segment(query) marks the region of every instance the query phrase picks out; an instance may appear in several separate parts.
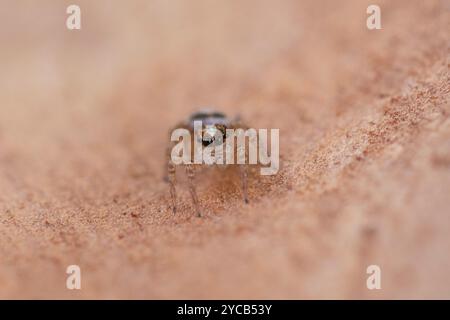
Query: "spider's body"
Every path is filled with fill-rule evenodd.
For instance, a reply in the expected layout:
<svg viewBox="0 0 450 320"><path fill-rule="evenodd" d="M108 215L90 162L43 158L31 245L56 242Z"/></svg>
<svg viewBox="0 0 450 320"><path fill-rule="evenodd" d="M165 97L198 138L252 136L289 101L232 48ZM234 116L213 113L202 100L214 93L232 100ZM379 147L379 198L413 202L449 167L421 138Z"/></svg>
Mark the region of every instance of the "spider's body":
<svg viewBox="0 0 450 320"><path fill-rule="evenodd" d="M194 138L201 142L204 147L210 146L211 144L218 145L225 143L227 137L226 132L227 129L234 129L243 128L238 119L231 120L222 113L209 110L203 110L194 113L185 121L174 128L183 128L188 130ZM176 181L175 177L176 167L172 161L170 155L171 145L169 145L168 152L168 164L167 168L168 172L168 179L170 186L170 190L172 202L172 209L175 214L176 211L176 191L175 187ZM194 183L195 173L193 164L184 164L188 179L189 190L198 216L201 216L201 213ZM239 165L242 183L243 196L245 203L248 203L247 190L247 165L243 164L244 165ZM202 121L201 131L195 132L194 125L196 121Z"/></svg>

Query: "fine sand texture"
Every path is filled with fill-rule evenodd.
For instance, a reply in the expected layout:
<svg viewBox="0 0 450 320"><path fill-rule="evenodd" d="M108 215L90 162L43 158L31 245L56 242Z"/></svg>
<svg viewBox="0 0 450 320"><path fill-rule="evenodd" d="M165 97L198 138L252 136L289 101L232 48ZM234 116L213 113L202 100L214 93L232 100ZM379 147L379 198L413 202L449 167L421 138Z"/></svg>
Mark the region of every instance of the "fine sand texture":
<svg viewBox="0 0 450 320"><path fill-rule="evenodd" d="M445 0L415 1L376 1L381 8L382 30L368 30L366 9L373 1L176 0L142 1L76 1L81 8L82 30L69 31L66 27L68 1L1 0L0 57L0 298L61 298L65 299L122 298L154 299L241 298L265 299L354 298L450 298L450 2ZM254 167L249 177L249 205L242 201L239 174L232 166L223 170L205 167L196 174L196 184L204 216L196 218L183 171L178 172L179 211L172 214L168 186L163 179L169 129L201 107L212 107L231 116L240 115L251 128L279 128L281 170L274 176L261 176ZM66 289L66 269L70 265L81 266L81 290ZM381 290L367 290L368 265L381 267Z"/></svg>

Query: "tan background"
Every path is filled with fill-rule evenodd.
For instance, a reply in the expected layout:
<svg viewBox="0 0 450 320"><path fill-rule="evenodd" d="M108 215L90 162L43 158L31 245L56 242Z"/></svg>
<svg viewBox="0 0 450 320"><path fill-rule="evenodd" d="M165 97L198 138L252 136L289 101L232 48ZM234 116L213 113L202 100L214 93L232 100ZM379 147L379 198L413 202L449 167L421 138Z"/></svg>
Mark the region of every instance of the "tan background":
<svg viewBox="0 0 450 320"><path fill-rule="evenodd" d="M0 298L450 298L450 155L449 54L450 1L376 1L382 8L382 30L368 31L366 25L368 1L165 1L76 1L82 8L82 31L69 31L65 28L66 8L73 1L0 1ZM162 180L168 128L202 106L213 106L232 115L239 113L255 128L280 128L282 167L277 177L250 176L250 205L242 204L237 173L206 170L197 177L204 218L196 219L183 179L179 180L180 212L174 217L168 207L168 187ZM76 264L82 268L82 291L69 291L65 287L67 265ZM382 291L366 290L366 266L377 263L382 269Z"/></svg>

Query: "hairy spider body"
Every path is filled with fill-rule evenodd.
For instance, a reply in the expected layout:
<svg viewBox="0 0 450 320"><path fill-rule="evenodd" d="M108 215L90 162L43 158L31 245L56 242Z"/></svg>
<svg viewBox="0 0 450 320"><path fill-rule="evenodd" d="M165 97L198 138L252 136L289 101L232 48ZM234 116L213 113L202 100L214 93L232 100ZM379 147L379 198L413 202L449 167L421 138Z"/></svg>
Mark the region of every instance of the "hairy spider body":
<svg viewBox="0 0 450 320"><path fill-rule="evenodd" d="M174 129L181 128L187 129L191 134L193 138L198 140L205 147L215 144L224 144L227 138L226 129L233 129L244 128L238 117L232 120L224 114L220 112L209 110L202 110L192 114L188 119L177 125ZM170 143L167 150L167 170L172 206L172 211L176 214L176 167L171 158L171 150L174 143ZM195 164L183 164L188 180L188 188L198 217L202 216L195 186ZM248 203L247 185L248 175L247 164L239 164L242 187L243 199L245 203ZM200 132L194 132L194 121L202 121L202 127ZM222 138L217 140L217 136ZM190 141L193 145L194 140Z"/></svg>

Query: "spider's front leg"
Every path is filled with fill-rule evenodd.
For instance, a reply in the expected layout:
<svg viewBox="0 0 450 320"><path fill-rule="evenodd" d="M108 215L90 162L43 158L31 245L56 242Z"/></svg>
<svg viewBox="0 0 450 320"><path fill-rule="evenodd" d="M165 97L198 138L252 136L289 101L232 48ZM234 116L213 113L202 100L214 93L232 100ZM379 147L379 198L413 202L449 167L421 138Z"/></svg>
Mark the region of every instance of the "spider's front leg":
<svg viewBox="0 0 450 320"><path fill-rule="evenodd" d="M175 187L176 181L176 169L175 165L172 161L170 156L170 154L168 158L167 169L169 186L173 213L176 213L176 191Z"/></svg>
<svg viewBox="0 0 450 320"><path fill-rule="evenodd" d="M249 164L245 163L243 164L239 164L240 176L242 189L243 199L246 204L249 203L248 196L248 165ZM245 149L245 145L243 150L242 147L237 147L238 157L241 152L244 156L244 160L248 160L248 154Z"/></svg>
<svg viewBox="0 0 450 320"><path fill-rule="evenodd" d="M246 204L249 203L248 196L248 164L239 164L240 175L243 197L243 199ZM242 123L240 116L237 116L234 120L231 127L235 130L240 129L247 130L248 128L247 126ZM242 153L247 161L248 159L248 153L246 149L245 148L245 143L244 146L237 146L236 149L239 158L239 154Z"/></svg>
<svg viewBox="0 0 450 320"><path fill-rule="evenodd" d="M172 208L173 213L176 213L177 208L176 199L176 187L175 189L176 181L176 166L172 160L172 154L171 156L173 146L175 145L175 141L170 141L168 145L167 146L166 152L167 170L167 175L164 180L166 180L169 184L171 200ZM174 130L178 128L186 128L186 125L184 123L180 123L169 132L169 138L171 138L171 135Z"/></svg>
<svg viewBox="0 0 450 320"><path fill-rule="evenodd" d="M194 165L190 164L186 164L188 165L185 165L185 169L188 180L188 186L194 205L196 212L198 217L201 217L201 213L198 199L195 186L195 170Z"/></svg>
<svg viewBox="0 0 450 320"><path fill-rule="evenodd" d="M242 164L244 165L240 165L240 176L242 184L242 189L244 202L247 204L249 203L248 196L248 165L246 164Z"/></svg>

